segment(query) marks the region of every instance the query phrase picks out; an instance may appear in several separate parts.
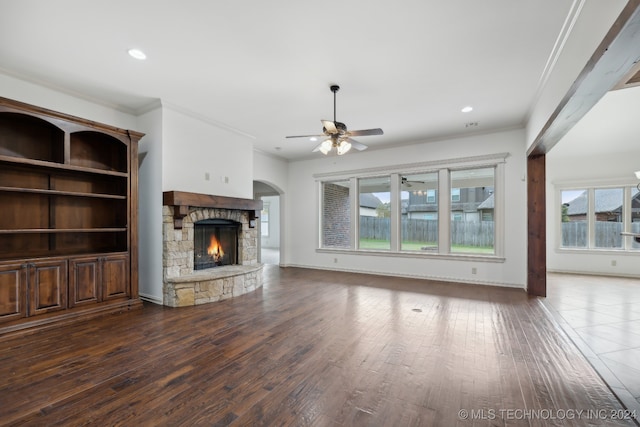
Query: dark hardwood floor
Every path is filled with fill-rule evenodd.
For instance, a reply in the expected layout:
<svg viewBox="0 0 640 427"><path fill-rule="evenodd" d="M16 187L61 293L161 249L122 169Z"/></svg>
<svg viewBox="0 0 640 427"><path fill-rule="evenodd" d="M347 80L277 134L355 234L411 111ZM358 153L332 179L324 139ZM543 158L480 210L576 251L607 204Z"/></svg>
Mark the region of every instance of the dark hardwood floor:
<svg viewBox="0 0 640 427"><path fill-rule="evenodd" d="M0 424L11 425L187 426L192 425L338 426L573 425L634 425L634 421L613 419L623 413L620 403L536 298L530 298L521 290L476 286L387 277L266 266L264 288L232 300L194 307L173 309L149 304L138 310L20 336L0 337Z"/></svg>

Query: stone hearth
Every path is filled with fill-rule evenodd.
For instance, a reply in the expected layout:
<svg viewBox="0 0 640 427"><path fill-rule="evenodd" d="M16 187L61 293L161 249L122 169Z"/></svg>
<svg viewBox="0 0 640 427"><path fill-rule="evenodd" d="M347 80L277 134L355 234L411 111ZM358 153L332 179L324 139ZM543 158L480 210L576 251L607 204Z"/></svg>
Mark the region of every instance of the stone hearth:
<svg viewBox="0 0 640 427"><path fill-rule="evenodd" d="M188 306L213 302L241 295L254 290L262 286L262 265L257 262L258 238L257 229L253 227L257 214L261 208L262 201L248 200L181 192L164 192L163 200L163 304L172 307ZM238 237L238 264L194 271L194 222L208 219L223 219L237 222L242 225Z"/></svg>

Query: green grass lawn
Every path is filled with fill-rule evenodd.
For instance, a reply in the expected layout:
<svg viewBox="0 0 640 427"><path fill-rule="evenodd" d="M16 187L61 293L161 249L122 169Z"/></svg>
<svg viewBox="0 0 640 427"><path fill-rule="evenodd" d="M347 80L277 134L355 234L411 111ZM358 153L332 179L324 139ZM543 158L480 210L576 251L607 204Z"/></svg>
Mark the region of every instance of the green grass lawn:
<svg viewBox="0 0 640 427"><path fill-rule="evenodd" d="M469 253L492 254L494 253L494 247L480 247L460 245L452 245L451 252L454 253ZM390 250L390 241L372 239L360 239L360 249L383 250ZM433 248L437 251L437 242L402 242L402 250L411 251L423 251L427 252L428 251L421 248L425 247Z"/></svg>

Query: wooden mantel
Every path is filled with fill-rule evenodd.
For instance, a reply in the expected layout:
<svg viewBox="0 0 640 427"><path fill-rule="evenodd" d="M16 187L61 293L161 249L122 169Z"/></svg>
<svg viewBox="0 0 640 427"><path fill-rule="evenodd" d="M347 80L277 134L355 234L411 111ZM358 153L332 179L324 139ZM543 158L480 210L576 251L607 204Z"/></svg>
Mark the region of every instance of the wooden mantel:
<svg viewBox="0 0 640 427"><path fill-rule="evenodd" d="M178 191L168 191L163 193L163 206L174 206L174 226L177 230L182 228L182 220L188 213L190 207L211 208L248 211L250 222L259 217L259 212L262 210L263 204L262 200L258 200L228 197Z"/></svg>

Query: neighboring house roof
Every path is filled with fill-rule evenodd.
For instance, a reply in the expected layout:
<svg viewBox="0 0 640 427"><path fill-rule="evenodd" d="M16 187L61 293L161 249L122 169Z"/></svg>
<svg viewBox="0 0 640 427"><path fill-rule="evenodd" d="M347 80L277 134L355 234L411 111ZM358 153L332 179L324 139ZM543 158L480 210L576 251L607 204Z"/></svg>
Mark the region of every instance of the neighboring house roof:
<svg viewBox="0 0 640 427"><path fill-rule="evenodd" d="M374 195L370 193L361 193L359 197L359 201L360 207L372 208L373 209L377 208L378 206L382 204L381 200L377 197Z"/></svg>
<svg viewBox="0 0 640 427"><path fill-rule="evenodd" d="M494 209L494 194L491 194L488 198L479 205L477 209L480 210Z"/></svg>
<svg viewBox="0 0 640 427"><path fill-rule="evenodd" d="M595 209L596 213L607 212L613 212L619 210L622 205L620 202L623 194L622 189L618 188L614 189L598 189L595 204ZM588 201L587 192L585 191L574 199L568 202L567 216L586 214L588 207Z"/></svg>

